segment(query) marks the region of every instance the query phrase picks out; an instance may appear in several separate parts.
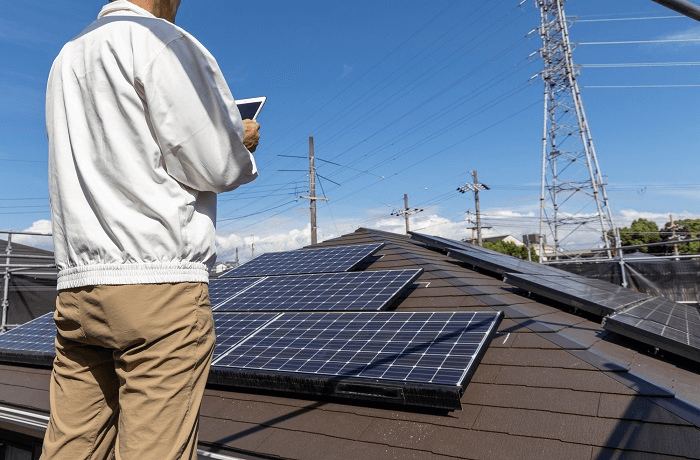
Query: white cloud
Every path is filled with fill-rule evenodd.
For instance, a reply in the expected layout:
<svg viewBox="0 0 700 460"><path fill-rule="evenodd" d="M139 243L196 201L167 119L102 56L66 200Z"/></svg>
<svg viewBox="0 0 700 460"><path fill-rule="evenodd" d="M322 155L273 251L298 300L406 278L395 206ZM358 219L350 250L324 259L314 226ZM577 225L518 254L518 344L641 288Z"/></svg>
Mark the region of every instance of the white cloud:
<svg viewBox="0 0 700 460"><path fill-rule="evenodd" d="M268 252L294 250L310 244L310 225L306 224L303 228L279 228L265 235L248 236L219 232L217 236L218 261L235 261L235 249L239 248L239 261L242 263L251 259L251 244L254 238L256 255ZM519 208L493 208L482 210L483 237L506 235L510 234L520 240L524 234L539 234L539 210L534 210L531 205ZM349 218L335 221L319 221L318 238L320 242L354 232L358 228L363 227L405 235L405 222L402 217L388 216L386 209L366 209L363 215L353 219ZM458 240L472 237L471 227L475 227L475 218L473 214L464 219L451 219L440 215L438 209L429 209L421 213L410 216L410 230L426 234ZM579 227L572 233L563 235L561 243L566 249L581 249L602 247L602 241L600 225L597 219L593 219L588 225ZM661 227L669 218L668 214L657 213L630 209L624 209L615 214L616 225L620 227L629 226L633 220L641 218L655 221ZM700 213L683 211L674 214L674 220L700 218ZM547 239L551 244L551 234Z"/></svg>
<svg viewBox="0 0 700 460"><path fill-rule="evenodd" d="M634 210L632 209L624 209L619 212L620 218L615 220L618 227L629 227L633 221L641 218L656 222L659 227L663 227L666 223L670 221L670 213L658 213ZM700 213L696 212L682 211L677 213L673 213L674 220L695 219L700 218Z"/></svg>
<svg viewBox="0 0 700 460"><path fill-rule="evenodd" d="M284 230L281 229L274 233L263 236L248 235L243 236L233 233L226 234L219 232L216 237L217 250L218 254L217 260L220 262L230 262L235 261L237 248L240 263L250 260L253 255L258 255L269 252L285 251L297 249L310 244L310 223L303 228L299 229L295 228Z"/></svg>
<svg viewBox="0 0 700 460"><path fill-rule="evenodd" d="M696 26L685 30L664 35L659 39L664 40L696 40L700 39L700 26ZM684 45L688 45L699 44L700 42L690 42L686 43L678 43Z"/></svg>
<svg viewBox="0 0 700 460"><path fill-rule="evenodd" d="M18 235L12 235L12 242L46 250L53 251L53 239L49 236L27 235ZM43 219L34 222L30 227L22 230L22 232L34 233L38 233L46 235L50 235L52 231L51 221Z"/></svg>

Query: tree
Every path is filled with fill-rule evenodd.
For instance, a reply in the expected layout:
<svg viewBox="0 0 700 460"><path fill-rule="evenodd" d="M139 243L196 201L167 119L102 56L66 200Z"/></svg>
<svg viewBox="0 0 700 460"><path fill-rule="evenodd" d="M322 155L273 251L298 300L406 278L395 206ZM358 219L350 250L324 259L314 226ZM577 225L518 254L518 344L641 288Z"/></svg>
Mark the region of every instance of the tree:
<svg viewBox="0 0 700 460"><path fill-rule="evenodd" d="M514 243L510 242L499 241L497 242L484 242L483 245L485 248L489 249L526 260L528 259L526 246L518 246ZM538 262L539 260L534 248L535 247L530 247L531 260L534 262Z"/></svg>
<svg viewBox="0 0 700 460"><path fill-rule="evenodd" d="M686 219L675 221L673 227L669 221L664 226L664 241L674 241L673 236L674 231L677 238L681 240L686 239L700 238L700 219ZM679 253L688 253L693 254L700 253L700 242L692 242L690 243L682 243L678 244L678 249Z"/></svg>
<svg viewBox="0 0 700 460"><path fill-rule="evenodd" d="M662 241L658 226L655 222L641 218L632 222L629 228L625 227L620 229L620 237L622 246L626 246L648 244ZM666 250L662 247L640 248L639 250L646 253L664 252ZM638 249L634 249L624 252L634 252Z"/></svg>

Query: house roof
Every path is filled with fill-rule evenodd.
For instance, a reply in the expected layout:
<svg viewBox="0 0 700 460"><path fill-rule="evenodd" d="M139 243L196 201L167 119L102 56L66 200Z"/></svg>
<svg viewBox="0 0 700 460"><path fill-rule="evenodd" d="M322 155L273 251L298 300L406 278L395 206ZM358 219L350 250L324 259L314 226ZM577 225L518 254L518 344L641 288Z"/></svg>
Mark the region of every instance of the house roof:
<svg viewBox="0 0 700 460"><path fill-rule="evenodd" d="M643 345L602 329L599 318L572 312L563 306L532 297L505 283L495 275L479 271L405 236L365 229L317 245L320 247L385 242L377 257L362 268L366 270L423 268L418 287L404 294L396 306L398 311L503 310L505 317L461 399L463 410L450 412L401 408L387 404L304 397L295 394L240 390L209 385L205 393L200 415L200 446L205 450L236 458L287 458L310 459L356 458L405 458L428 459L465 458L655 458L700 458L700 372L689 361L670 355L654 355ZM0 404L47 415L49 370L0 364Z"/></svg>
<svg viewBox="0 0 700 460"><path fill-rule="evenodd" d="M508 234L504 235L502 235L487 237L482 238L482 241L487 242L498 242L510 239L511 240L516 240L512 242L516 242L522 245L523 244L521 240L512 235Z"/></svg>

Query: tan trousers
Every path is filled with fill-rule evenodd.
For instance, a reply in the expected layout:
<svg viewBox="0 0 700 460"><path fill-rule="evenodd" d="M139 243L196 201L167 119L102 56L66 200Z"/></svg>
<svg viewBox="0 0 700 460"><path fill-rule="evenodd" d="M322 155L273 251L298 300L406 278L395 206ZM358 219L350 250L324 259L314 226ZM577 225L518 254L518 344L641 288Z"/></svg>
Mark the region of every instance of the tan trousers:
<svg viewBox="0 0 700 460"><path fill-rule="evenodd" d="M43 446L42 460L147 460L196 459L199 408L209 370L215 339L207 285L198 283L179 283L173 284L99 286L61 291L58 296L54 318L57 326L56 353L50 388L50 419Z"/></svg>

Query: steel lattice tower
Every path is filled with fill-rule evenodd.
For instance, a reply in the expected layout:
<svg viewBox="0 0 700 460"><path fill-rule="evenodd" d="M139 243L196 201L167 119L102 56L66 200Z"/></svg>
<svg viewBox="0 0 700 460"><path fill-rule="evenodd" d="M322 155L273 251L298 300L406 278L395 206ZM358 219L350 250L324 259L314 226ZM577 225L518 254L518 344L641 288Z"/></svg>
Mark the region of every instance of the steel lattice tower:
<svg viewBox="0 0 700 460"><path fill-rule="evenodd" d="M615 234L615 227L603 180L577 82L578 71L573 63L572 48L569 40L568 25L563 6L564 0L534 0L541 13L541 25L539 29L543 45L540 53L544 63L544 69L541 75L544 82L544 121L542 159L542 177L540 207L540 254L544 254L545 225L549 227L549 232L553 237L554 259L561 253L563 244L574 234L580 235L582 230L599 229L604 247L609 248L614 246L610 236ZM608 250L608 258L613 255Z"/></svg>

